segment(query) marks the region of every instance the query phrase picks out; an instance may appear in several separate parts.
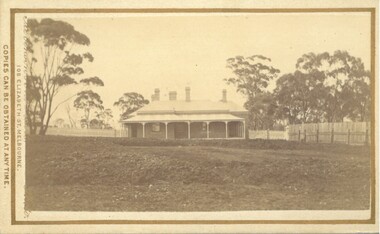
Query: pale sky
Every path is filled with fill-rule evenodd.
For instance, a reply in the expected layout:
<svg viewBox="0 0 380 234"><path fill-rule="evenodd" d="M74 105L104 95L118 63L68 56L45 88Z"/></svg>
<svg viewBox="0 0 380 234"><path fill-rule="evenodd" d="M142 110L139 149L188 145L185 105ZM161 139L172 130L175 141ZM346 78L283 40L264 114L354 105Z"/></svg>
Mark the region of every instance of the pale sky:
<svg viewBox="0 0 380 234"><path fill-rule="evenodd" d="M236 93L235 88L231 86L227 86L223 80L232 76L230 71L226 66L226 60L237 55L248 56L260 54L272 59L271 65L281 70L280 75L294 71L297 59L306 53L334 52L336 50L347 50L351 55L362 58L367 70L370 64L370 15L366 13L310 13L304 14L286 13L251 13L249 14L220 14L164 15L123 17L111 18L64 18L60 19L73 25L75 29L87 35L91 41L91 45L86 48L95 58L93 63L86 63L83 67L85 72L81 78L97 76L104 81L105 87L95 89L102 97L105 108L111 108L114 102L126 92L136 92L140 93L149 100L155 88L161 88L161 100L168 100L168 91L177 91L178 99L184 99L185 87L191 86L191 99L199 99L220 100L222 93L222 89L226 88L228 93L228 99L242 105L244 101L241 95ZM77 88L70 87L62 90L58 97L57 102L78 92ZM67 117L62 106L52 118Z"/></svg>

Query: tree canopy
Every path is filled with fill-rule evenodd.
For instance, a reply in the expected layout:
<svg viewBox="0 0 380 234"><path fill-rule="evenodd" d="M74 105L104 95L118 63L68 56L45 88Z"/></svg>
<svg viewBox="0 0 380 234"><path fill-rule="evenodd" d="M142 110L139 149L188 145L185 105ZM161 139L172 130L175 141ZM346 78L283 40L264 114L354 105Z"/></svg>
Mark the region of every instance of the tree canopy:
<svg viewBox="0 0 380 234"><path fill-rule="evenodd" d="M27 26L27 35L26 46L28 54L27 59L27 98L26 111L27 123L30 129L31 134L35 134L39 128L39 134L44 135L48 127L51 118L56 108L52 107L54 98L59 92L63 86L77 84L75 77L84 73L84 71L81 65L84 61L91 62L95 59L90 53L75 53L79 46L88 46L91 40L85 35L78 31L71 25L67 22L46 18L39 21L35 19L28 19Z"/></svg>
<svg viewBox="0 0 380 234"><path fill-rule="evenodd" d="M319 103L318 107L323 113L321 121L330 122L340 122L345 118L349 118L353 120L366 121L369 117L370 91L370 72L366 70L361 59L350 55L347 51L341 51L337 50L332 55L326 52L318 54L311 53L303 55L296 63L297 70L304 73L309 77L318 76L323 90L320 95L316 97Z"/></svg>
<svg viewBox="0 0 380 234"><path fill-rule="evenodd" d="M228 85L232 85L236 87L237 92L243 94L246 99L245 106L249 111L249 119L248 126L255 129L259 127L267 126L268 122L264 124L264 118L265 114L262 108L269 109L269 107L263 107L264 103L271 103L268 100L269 97L266 90L270 81L277 77L277 76L280 71L270 65L271 59L261 55L255 55L248 57L238 56L227 59L227 67L231 69L234 75L232 78L225 79L225 81Z"/></svg>
<svg viewBox="0 0 380 234"><path fill-rule="evenodd" d="M269 62L271 60L263 56L254 56L247 58L239 56L227 60L228 67L232 69L236 77L224 80L229 84L235 85L238 92L242 93L247 99L245 106L249 110L250 129L262 129L271 128L277 122L285 121L290 124L321 122L340 122L346 119L354 121L368 121L370 117L370 105L371 101L370 90L370 72L366 70L361 59L351 55L346 51L338 50L331 54L327 52L321 53L308 53L301 56L296 62L296 70L292 73L284 74L277 79L275 88L272 93L266 90L269 81L277 78L278 70L268 65L264 65L256 60L258 59Z"/></svg>
<svg viewBox="0 0 380 234"><path fill-rule="evenodd" d="M103 102L101 99L100 95L96 93L91 90L84 90L86 91L82 91L77 94L77 98L74 101L74 107L78 109L82 109L84 113L83 117L81 122L85 124L88 129L90 127L90 123L91 111L94 110L101 111L104 109Z"/></svg>
<svg viewBox="0 0 380 234"><path fill-rule="evenodd" d="M287 119L290 124L295 124L303 122L319 122L321 103L319 98L326 96L326 91L323 86L322 76L320 72L316 72L312 74L306 74L299 71L281 76L276 82L276 87L274 91L274 94L278 109L276 113L278 118Z"/></svg>
<svg viewBox="0 0 380 234"><path fill-rule="evenodd" d="M246 96L249 99L254 98L258 94L264 92L265 88L267 88L270 80L277 77L277 74L281 71L271 66L264 63L271 62L271 59L261 55L254 55L246 58L242 56L235 56L237 57L227 59L227 67L231 69L235 77L225 79L226 83L233 85L237 88L237 92L239 92Z"/></svg>
<svg viewBox="0 0 380 234"><path fill-rule="evenodd" d="M146 100L141 94L134 92L128 92L123 94L123 96L118 99L114 104L114 106L118 107L120 109L121 113L121 119L128 118L130 114L136 111L142 107L148 104L149 104L149 100Z"/></svg>

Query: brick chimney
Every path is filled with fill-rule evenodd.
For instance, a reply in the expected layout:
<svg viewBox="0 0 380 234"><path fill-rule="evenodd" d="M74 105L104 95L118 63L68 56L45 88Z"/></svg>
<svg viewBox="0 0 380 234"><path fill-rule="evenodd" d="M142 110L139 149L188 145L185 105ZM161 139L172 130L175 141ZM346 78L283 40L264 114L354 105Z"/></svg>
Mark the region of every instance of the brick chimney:
<svg viewBox="0 0 380 234"><path fill-rule="evenodd" d="M154 97L155 95L155 100L158 101L160 100L160 91L157 87L154 92L155 92Z"/></svg>
<svg viewBox="0 0 380 234"><path fill-rule="evenodd" d="M190 87L186 87L185 89L186 97L186 101L189 102L191 101L190 94Z"/></svg>
<svg viewBox="0 0 380 234"><path fill-rule="evenodd" d="M177 99L177 92L175 91L170 91L169 94L169 100L172 101L176 101Z"/></svg>
<svg viewBox="0 0 380 234"><path fill-rule="evenodd" d="M222 102L227 102L227 93L226 89L223 89L222 94Z"/></svg>

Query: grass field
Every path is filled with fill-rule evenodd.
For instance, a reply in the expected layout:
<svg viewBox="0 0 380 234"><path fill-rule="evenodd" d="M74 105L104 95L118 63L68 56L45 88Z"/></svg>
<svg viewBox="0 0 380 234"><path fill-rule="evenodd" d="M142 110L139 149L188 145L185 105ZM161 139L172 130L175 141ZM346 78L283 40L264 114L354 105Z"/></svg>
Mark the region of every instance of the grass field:
<svg viewBox="0 0 380 234"><path fill-rule="evenodd" d="M26 210L115 211L209 211L274 209L278 210L327 209L369 209L370 173L370 147L340 145L299 143L295 142L255 140L165 141L141 139L137 140L114 138L88 138L45 136L28 136L26 144Z"/></svg>

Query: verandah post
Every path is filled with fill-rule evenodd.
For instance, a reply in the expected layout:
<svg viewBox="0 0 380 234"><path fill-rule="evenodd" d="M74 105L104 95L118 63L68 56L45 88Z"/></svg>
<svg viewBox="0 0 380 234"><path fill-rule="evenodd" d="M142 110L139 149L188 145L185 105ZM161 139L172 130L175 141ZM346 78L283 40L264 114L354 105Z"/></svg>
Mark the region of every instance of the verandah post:
<svg viewBox="0 0 380 234"><path fill-rule="evenodd" d="M307 140L306 129L304 129L304 142L308 141Z"/></svg>
<svg viewBox="0 0 380 234"><path fill-rule="evenodd" d="M247 138L246 137L246 132L245 121L243 121L243 139ZM249 132L248 134L248 139L249 137Z"/></svg>
<svg viewBox="0 0 380 234"><path fill-rule="evenodd" d="M316 142L319 143L319 129L317 129L316 132Z"/></svg>
<svg viewBox="0 0 380 234"><path fill-rule="evenodd" d="M167 140L168 138L168 122L165 122L165 136Z"/></svg>
<svg viewBox="0 0 380 234"><path fill-rule="evenodd" d="M225 134L227 135L225 137L227 140L228 136L228 121L225 121L226 130Z"/></svg>
<svg viewBox="0 0 380 234"><path fill-rule="evenodd" d="M331 133L331 143L335 142L334 141L334 128L332 128Z"/></svg>
<svg viewBox="0 0 380 234"><path fill-rule="evenodd" d="M298 141L301 141L301 130L299 128L298 135Z"/></svg>
<svg viewBox="0 0 380 234"><path fill-rule="evenodd" d="M207 130L207 138L209 138L209 122L206 122Z"/></svg>

